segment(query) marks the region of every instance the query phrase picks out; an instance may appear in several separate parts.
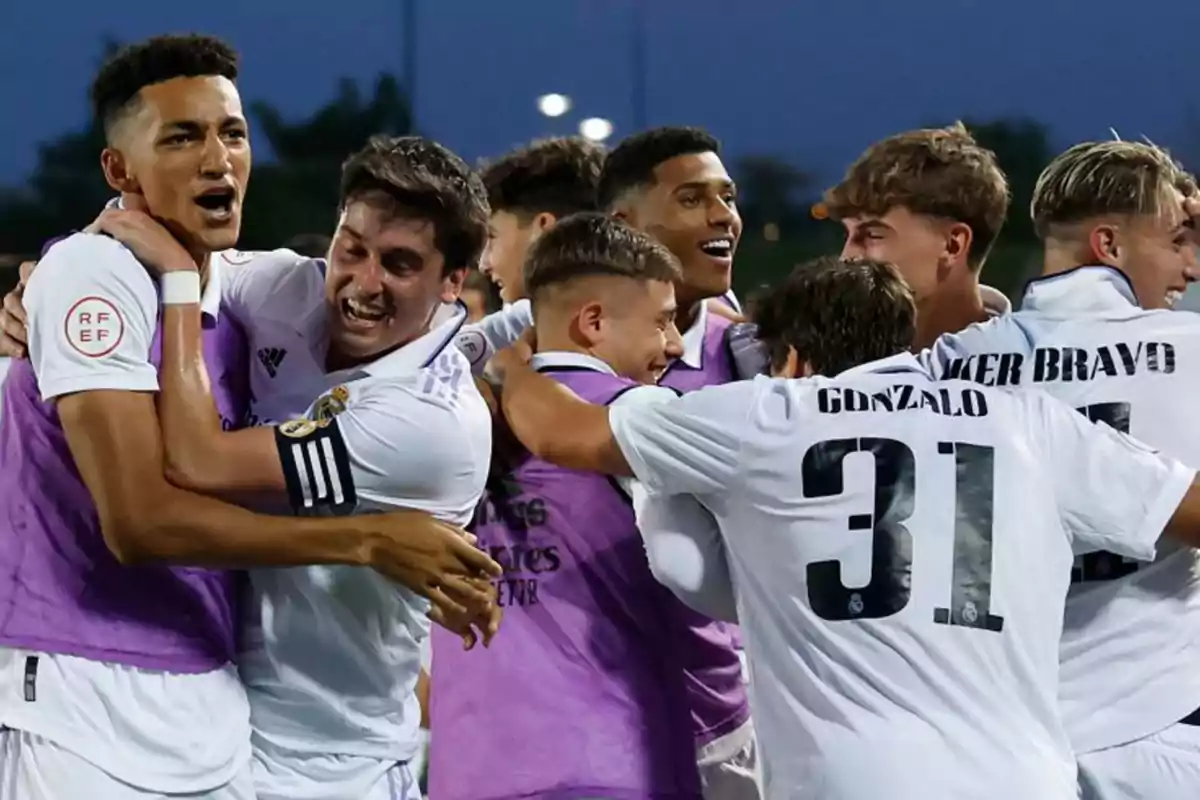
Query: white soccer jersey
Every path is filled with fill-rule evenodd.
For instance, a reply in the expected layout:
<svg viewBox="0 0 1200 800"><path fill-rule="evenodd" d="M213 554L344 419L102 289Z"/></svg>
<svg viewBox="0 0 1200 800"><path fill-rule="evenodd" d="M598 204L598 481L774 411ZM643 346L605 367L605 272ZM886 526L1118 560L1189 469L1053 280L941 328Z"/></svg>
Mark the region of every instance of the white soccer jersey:
<svg viewBox="0 0 1200 800"><path fill-rule="evenodd" d="M912 355L904 354L848 371L835 379L788 380L764 378L700 390L665 405L609 409L612 431L635 474L652 492L695 495L719 521L755 679L751 701L763 749L767 796L783 798L973 798L1075 798L1075 764L1057 712L1058 648L1073 547L1101 547L1144 559L1153 555L1159 534L1193 479L1193 472L1102 426L1095 426L1045 395L1009 393L958 381L935 383Z"/></svg>
<svg viewBox="0 0 1200 800"><path fill-rule="evenodd" d="M1019 312L938 340L930 354L938 373L998 386L1030 386L1049 392L1094 420L1106 422L1190 464L1200 464L1200 425L1197 420L1195 394L1200 382L1200 316L1190 312L1140 309L1127 278L1108 267L1087 267L1031 282ZM1136 740L1166 727L1200 707L1200 572L1194 550L1164 548L1154 565L1140 564L1103 552L1082 555L1076 562L1067 608L1061 656L1061 698L1064 721L1077 752L1087 752Z"/></svg>
<svg viewBox="0 0 1200 800"><path fill-rule="evenodd" d="M404 507L427 511L456 525L468 524L483 490L490 458L492 417L474 384L467 359L451 345L466 316L462 306L447 306L427 334L365 367L325 374L324 285L320 263L283 250L248 259L224 297L245 328L257 358L252 377L256 413L261 421L279 422L305 412L305 420L283 424L277 435L292 508L299 513L366 513ZM255 733L272 748L314 758L313 769L330 793L329 782L359 783L360 764L353 760L315 759L315 754L330 754L392 762L408 761L418 750L419 710L414 691L429 626L427 601L366 568L312 567L255 571L251 574L262 618L251 628L241 670L249 691ZM303 797L313 790L293 783L258 787L270 796ZM289 775L267 776L294 781L305 773L294 765ZM312 392L297 406L299 391Z"/></svg>
<svg viewBox="0 0 1200 800"><path fill-rule="evenodd" d="M46 683L37 703L22 702L20 652L0 648L0 727L8 726L45 738L100 767L127 784L160 792L200 792L230 780L249 762L249 714L244 691L232 667L195 675L172 674L54 654L40 654L39 685ZM51 246L28 284L24 299L29 318L30 356L42 397L47 400L71 393L101 390L157 392L157 371L149 359L159 315L158 291L150 274L121 243L102 235L76 234ZM205 314L218 314L222 280L221 265L214 257L201 305Z"/></svg>

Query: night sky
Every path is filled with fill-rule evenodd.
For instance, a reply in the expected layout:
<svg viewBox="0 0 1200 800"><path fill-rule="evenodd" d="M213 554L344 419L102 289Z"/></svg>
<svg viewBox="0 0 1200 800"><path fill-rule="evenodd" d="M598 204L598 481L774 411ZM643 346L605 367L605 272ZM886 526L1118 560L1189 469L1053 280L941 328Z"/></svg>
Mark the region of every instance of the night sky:
<svg viewBox="0 0 1200 800"><path fill-rule="evenodd" d="M929 121L1026 113L1051 124L1056 145L1106 136L1111 126L1127 139L1141 135L1200 156L1200 75L1200 3L1193 0L992 0L933 0L899 3L882 0L736 0L422 0L419 4L417 108L421 128L469 158L496 153L539 134L571 132L581 116L608 116L622 135L632 124L630 49L632 8L641 2L647 34L648 122L702 124L723 139L731 153L770 152L830 178L872 139ZM139 0L84 4L83 0L6 1L0 15L0 100L6 116L0 128L0 183L18 183L33 164L38 142L84 120L86 90L106 34L128 40L164 32L200 31L225 36L241 50L244 62L243 97L269 100L291 115L303 115L329 99L340 76L368 79L382 69L400 71L403 63L400 2L375 0L334 3L311 0L262 0L208 5ZM576 103L569 120L550 122L538 116L533 98L545 92L566 92Z"/></svg>

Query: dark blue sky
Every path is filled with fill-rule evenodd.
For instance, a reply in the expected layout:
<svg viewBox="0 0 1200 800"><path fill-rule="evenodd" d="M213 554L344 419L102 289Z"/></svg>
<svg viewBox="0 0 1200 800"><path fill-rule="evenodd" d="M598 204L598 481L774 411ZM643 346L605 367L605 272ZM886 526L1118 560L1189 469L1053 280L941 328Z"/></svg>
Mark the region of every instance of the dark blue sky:
<svg viewBox="0 0 1200 800"><path fill-rule="evenodd" d="M648 37L648 122L702 124L722 138L732 153L771 152L828 177L837 174L862 147L879 136L931 120L1024 113L1050 123L1057 144L1105 136L1110 125L1128 139L1143 134L1184 151L1190 129L1200 156L1200 124L1192 123L1191 103L1200 101L1200 3L1195 0L844 0L821 3L798 0L421 0L417 108L422 129L472 159L546 133L571 132L579 116L605 116L615 121L618 137L630 129L629 11L634 2L644 4ZM329 99L340 76L368 79L381 69L401 69L401 4L395 0L261 0L206 5L145 0L87 3L82 0L8 0L0 14L0 105L0 183L19 182L34 162L37 143L83 121L86 89L106 33L128 40L163 32L195 30L225 36L243 52L243 97L270 100L290 115L302 115ZM534 97L555 90L575 99L572 121L549 126L535 111Z"/></svg>

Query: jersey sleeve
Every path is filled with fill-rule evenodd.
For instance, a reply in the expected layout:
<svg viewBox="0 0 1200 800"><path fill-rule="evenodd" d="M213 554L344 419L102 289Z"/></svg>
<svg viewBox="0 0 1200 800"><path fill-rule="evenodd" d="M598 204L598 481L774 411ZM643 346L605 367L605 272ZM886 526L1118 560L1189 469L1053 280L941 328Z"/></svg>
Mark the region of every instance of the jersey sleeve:
<svg viewBox="0 0 1200 800"><path fill-rule="evenodd" d="M149 359L157 323L158 297L154 281L128 249L109 237L78 233L50 247L31 277L24 298L28 319L30 357L44 401L71 393L100 390L151 392L159 390L157 371Z"/></svg>
<svg viewBox="0 0 1200 800"><path fill-rule="evenodd" d="M223 263L222 286L222 304L239 321L246 322L252 319L253 313L274 299L278 301L277 294L280 288L290 277L294 277L293 271L308 262L318 261L284 248L268 251L249 251L227 250L220 253Z"/></svg>
<svg viewBox="0 0 1200 800"><path fill-rule="evenodd" d="M715 619L732 622L737 620L736 602L726 553L718 523L694 496L657 494L634 488L633 500L638 528L642 536L652 574L682 602L700 613Z"/></svg>
<svg viewBox="0 0 1200 800"><path fill-rule="evenodd" d="M640 386L628 390L622 393L609 403L610 408L619 406L628 407L644 407L673 401L681 395L668 387L656 386ZM635 478L620 475L616 480L628 497L633 497L634 486L637 482Z"/></svg>
<svg viewBox="0 0 1200 800"><path fill-rule="evenodd" d="M465 505L474 503L475 487L488 462L491 441L473 442L458 410L458 400L432 391L417 375L351 388L345 410L330 419L320 421L296 420L276 427L275 438L286 480L289 502L296 513L328 512L347 515L362 501L439 513L456 512Z"/></svg>
<svg viewBox="0 0 1200 800"><path fill-rule="evenodd" d="M752 382L737 382L723 386L707 387L665 403L649 405L619 405L609 410L610 430L634 474L650 491L668 494L722 494L736 482L743 433L755 398L756 384Z"/></svg>
<svg viewBox="0 0 1200 800"><path fill-rule="evenodd" d="M734 365L734 371L737 379L750 379L756 376L770 374L770 358L766 347L758 338L758 326L751 323L735 323L728 328L726 334L728 346Z"/></svg>
<svg viewBox="0 0 1200 800"><path fill-rule="evenodd" d="M533 324L531 305L529 299L523 299L485 317L477 322L464 326L456 338L456 346L469 360L473 375L482 375L487 363L495 352L509 346L518 340Z"/></svg>
<svg viewBox="0 0 1200 800"><path fill-rule="evenodd" d="M1027 392L1030 408L1064 524L1079 552L1094 547L1146 562L1154 558L1157 542L1195 478L1195 471L1105 424L1094 424L1065 404L1040 392Z"/></svg>

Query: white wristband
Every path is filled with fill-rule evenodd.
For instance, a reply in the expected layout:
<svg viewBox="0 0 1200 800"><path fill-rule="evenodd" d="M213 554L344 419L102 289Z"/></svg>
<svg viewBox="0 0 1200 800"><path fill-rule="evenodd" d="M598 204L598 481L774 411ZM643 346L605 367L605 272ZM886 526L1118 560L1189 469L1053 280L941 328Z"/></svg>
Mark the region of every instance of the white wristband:
<svg viewBox="0 0 1200 800"><path fill-rule="evenodd" d="M161 276L160 283L162 294L162 302L167 305L199 304L201 300L200 275L198 271L189 270L168 272Z"/></svg>

